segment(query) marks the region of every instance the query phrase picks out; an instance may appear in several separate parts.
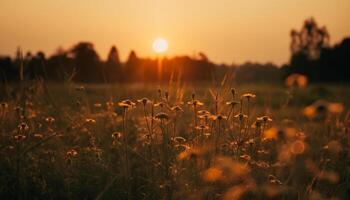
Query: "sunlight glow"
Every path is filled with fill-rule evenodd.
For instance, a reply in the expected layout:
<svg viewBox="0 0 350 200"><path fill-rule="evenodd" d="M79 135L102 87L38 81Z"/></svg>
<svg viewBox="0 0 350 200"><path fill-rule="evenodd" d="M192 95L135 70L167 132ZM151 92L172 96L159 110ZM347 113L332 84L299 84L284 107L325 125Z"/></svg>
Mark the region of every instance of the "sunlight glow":
<svg viewBox="0 0 350 200"><path fill-rule="evenodd" d="M156 53L164 53L168 48L168 42L163 38L158 38L156 39L155 39L152 45L153 49Z"/></svg>

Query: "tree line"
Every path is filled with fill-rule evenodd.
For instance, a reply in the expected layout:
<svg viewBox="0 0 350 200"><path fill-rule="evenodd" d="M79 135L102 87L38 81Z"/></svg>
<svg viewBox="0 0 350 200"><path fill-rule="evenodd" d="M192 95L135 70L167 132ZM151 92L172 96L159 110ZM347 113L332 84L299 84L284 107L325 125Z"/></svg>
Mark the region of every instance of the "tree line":
<svg viewBox="0 0 350 200"><path fill-rule="evenodd" d="M278 66L272 63L268 63L262 64L249 62L239 65L216 64L209 60L205 54L201 53L195 56L177 56L170 58L166 57L162 59L142 58L138 56L135 51L131 51L126 62L121 62L117 48L112 46L106 59L102 59L95 50L93 44L89 42L79 42L67 50L59 49L52 55L48 57L42 52L38 52L35 54L28 52L24 54L19 48L14 58L7 56L0 57L0 82L14 82L23 79L29 80L38 79L43 79L53 81L63 81L67 80L76 82L95 83L136 82L144 82L167 81L171 79L186 81L202 81L221 80L227 73L234 74L234 78L237 83L252 82L271 82L282 81L288 76L296 73L306 75L312 81L348 81L350 61L350 38L346 38L339 44L332 47L329 43L330 37L325 26L319 27L314 19L310 18L305 21L302 27L299 31L295 30L291 30L291 56L289 64ZM159 77L159 69L161 65L161 75Z"/></svg>

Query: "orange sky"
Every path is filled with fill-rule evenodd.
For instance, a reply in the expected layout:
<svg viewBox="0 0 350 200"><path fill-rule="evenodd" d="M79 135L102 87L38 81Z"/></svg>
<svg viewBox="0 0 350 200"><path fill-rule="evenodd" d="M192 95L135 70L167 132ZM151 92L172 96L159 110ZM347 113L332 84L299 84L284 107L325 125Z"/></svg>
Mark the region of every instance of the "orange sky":
<svg viewBox="0 0 350 200"><path fill-rule="evenodd" d="M24 51L30 50L34 52L42 50L51 55L58 47L69 48L78 41L92 41L101 58L105 59L110 46L114 44L118 47L122 60L125 60L130 50L135 49L139 56L155 56L151 47L155 37L165 37L169 43L168 55L188 54L192 55L201 51L208 55L209 59L219 63L242 63L248 60L262 62L273 62L280 64L289 61L289 33L292 28L300 28L304 19L313 15L319 24L327 26L331 36L331 42L336 43L346 36L350 36L350 0L208 0L0 0L0 55L13 55L17 46L21 46Z"/></svg>

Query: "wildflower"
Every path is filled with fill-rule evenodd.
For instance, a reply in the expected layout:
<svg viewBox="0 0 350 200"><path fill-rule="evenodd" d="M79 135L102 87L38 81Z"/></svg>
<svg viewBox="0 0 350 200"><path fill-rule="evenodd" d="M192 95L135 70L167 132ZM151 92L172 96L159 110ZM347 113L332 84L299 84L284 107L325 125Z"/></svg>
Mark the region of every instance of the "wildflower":
<svg viewBox="0 0 350 200"><path fill-rule="evenodd" d="M120 102L119 101L118 106L125 108L129 108L135 106L135 103L129 100L124 100Z"/></svg>
<svg viewBox="0 0 350 200"><path fill-rule="evenodd" d="M250 156L245 154L245 155L240 156L240 158L241 158L246 161L250 161L251 159L251 157Z"/></svg>
<svg viewBox="0 0 350 200"><path fill-rule="evenodd" d="M254 139L248 139L250 140L246 141L246 144L251 145L253 145L255 143Z"/></svg>
<svg viewBox="0 0 350 200"><path fill-rule="evenodd" d="M19 142L20 141L24 140L26 137L25 135L19 134L17 135L16 136L15 134L14 139Z"/></svg>
<svg viewBox="0 0 350 200"><path fill-rule="evenodd" d="M270 117L266 116L263 116L256 118L266 123L268 122L272 122L272 119Z"/></svg>
<svg viewBox="0 0 350 200"><path fill-rule="evenodd" d="M246 93L242 95L242 98L246 98L249 99L254 98L257 96L254 94L250 93Z"/></svg>
<svg viewBox="0 0 350 200"><path fill-rule="evenodd" d="M88 118L84 120L86 121L84 122L89 123L96 123L96 120Z"/></svg>
<svg viewBox="0 0 350 200"><path fill-rule="evenodd" d="M33 135L35 137L33 138L42 139L44 136L41 134L39 134L37 133Z"/></svg>
<svg viewBox="0 0 350 200"><path fill-rule="evenodd" d="M118 132L113 132L112 135L113 140L114 139L118 139L122 138L122 133Z"/></svg>
<svg viewBox="0 0 350 200"><path fill-rule="evenodd" d="M240 104L240 102L236 101L230 101L225 103L227 104L225 105L229 105L233 107L238 104Z"/></svg>
<svg viewBox="0 0 350 200"><path fill-rule="evenodd" d="M184 144L186 141L186 139L182 137L178 136L176 137L174 137L173 140L174 141L178 144Z"/></svg>
<svg viewBox="0 0 350 200"><path fill-rule="evenodd" d="M56 120L52 117L48 117L44 119L46 120L45 121L49 123L50 124L54 122Z"/></svg>
<svg viewBox="0 0 350 200"><path fill-rule="evenodd" d="M168 114L162 112L157 114L156 113L155 118L162 120L166 119L164 120L166 120L170 119L169 118Z"/></svg>
<svg viewBox="0 0 350 200"><path fill-rule="evenodd" d="M78 153L76 150L72 149L70 150L68 150L66 154L68 157L75 157Z"/></svg>
<svg viewBox="0 0 350 200"><path fill-rule="evenodd" d="M18 127L20 131L25 131L29 130L29 126L25 123L23 121Z"/></svg>
<svg viewBox="0 0 350 200"><path fill-rule="evenodd" d="M197 106L201 106L205 104L203 103L198 100L191 100L193 101L189 101L188 104L189 105Z"/></svg>
<svg viewBox="0 0 350 200"><path fill-rule="evenodd" d="M183 112L183 109L179 106L174 106L169 109L176 112Z"/></svg>
<svg viewBox="0 0 350 200"><path fill-rule="evenodd" d="M249 117L248 116L242 113L235 115L235 118L238 118L241 122L245 119Z"/></svg>
<svg viewBox="0 0 350 200"><path fill-rule="evenodd" d="M208 130L209 128L209 126L204 125L201 125L194 127L198 130Z"/></svg>
<svg viewBox="0 0 350 200"><path fill-rule="evenodd" d="M111 101L107 101L106 104L108 108L109 108L113 107L114 103Z"/></svg>
<svg viewBox="0 0 350 200"><path fill-rule="evenodd" d="M265 169L269 168L271 166L266 162L262 161L258 161L255 163L257 167Z"/></svg>
<svg viewBox="0 0 350 200"><path fill-rule="evenodd" d="M282 182L275 177L275 176L270 174L268 177L269 182L273 184L280 185L282 185Z"/></svg>
<svg viewBox="0 0 350 200"><path fill-rule="evenodd" d="M219 114L217 115L212 115L212 119L213 121L218 120L219 121L227 119L227 117L223 115Z"/></svg>
<svg viewBox="0 0 350 200"><path fill-rule="evenodd" d="M18 113L22 111L23 109L21 107L17 106L15 108L14 106L14 111L16 111Z"/></svg>
<svg viewBox="0 0 350 200"><path fill-rule="evenodd" d="M100 103L96 103L95 102L94 107L98 108L102 107L102 104Z"/></svg>
<svg viewBox="0 0 350 200"><path fill-rule="evenodd" d="M163 102L159 102L153 105L156 107L161 107L161 108L165 107L165 103Z"/></svg>
<svg viewBox="0 0 350 200"><path fill-rule="evenodd" d="M210 115L210 112L206 110L201 110L196 112L198 113L196 114L201 115Z"/></svg>
<svg viewBox="0 0 350 200"><path fill-rule="evenodd" d="M138 103L142 103L144 106L148 103L152 103L151 102L150 100L146 98L144 98L137 100Z"/></svg>

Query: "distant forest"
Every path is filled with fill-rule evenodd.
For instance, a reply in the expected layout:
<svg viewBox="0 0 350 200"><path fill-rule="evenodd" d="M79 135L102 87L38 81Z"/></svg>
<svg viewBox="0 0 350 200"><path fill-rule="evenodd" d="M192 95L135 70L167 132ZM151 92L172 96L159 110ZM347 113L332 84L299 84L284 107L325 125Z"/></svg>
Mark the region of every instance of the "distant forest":
<svg viewBox="0 0 350 200"><path fill-rule="evenodd" d="M330 37L326 27L319 27L314 19L310 18L305 20L301 29L291 31L291 55L289 63L282 66L278 66L272 63L262 64L249 62L239 65L216 64L210 61L206 55L202 53L192 57L186 56L178 56L170 58L166 57L162 59L162 81L166 81L170 79L186 81L203 81L220 80L227 74L231 74L237 83L256 82L277 82L282 81L288 76L295 73L306 75L313 82L348 82L350 75L350 38L346 38L340 43L333 46L329 45ZM120 62L118 51L116 47L112 45L107 59L101 59L95 50L93 44L89 42L81 42L66 50L60 49L48 58L42 51L35 54L28 52L24 54L19 47L14 58L7 56L0 56L0 80L2 83L7 82L13 82L21 80L28 80L41 79L53 81L69 81L89 83L139 82L150 82L159 81L158 70L159 60L147 58L140 58L135 51L131 51L126 62Z"/></svg>

